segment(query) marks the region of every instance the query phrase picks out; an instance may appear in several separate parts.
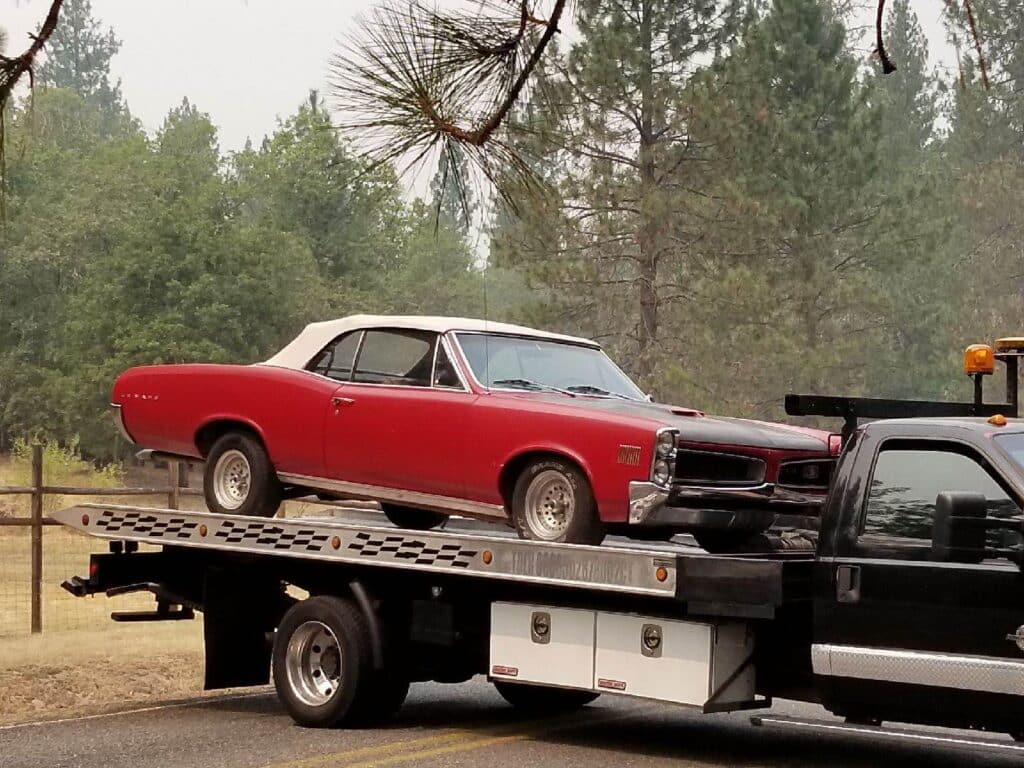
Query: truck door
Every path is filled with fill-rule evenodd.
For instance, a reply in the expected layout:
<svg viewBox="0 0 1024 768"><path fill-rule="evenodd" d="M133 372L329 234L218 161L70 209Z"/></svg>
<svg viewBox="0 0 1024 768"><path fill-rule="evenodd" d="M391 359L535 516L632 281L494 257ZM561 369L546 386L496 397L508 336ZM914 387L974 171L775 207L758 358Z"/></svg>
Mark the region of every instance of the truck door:
<svg viewBox="0 0 1024 768"><path fill-rule="evenodd" d="M830 710L855 720L915 720L943 724L973 717L976 725L1012 731L1024 730L1024 638L1019 644L1014 636L1024 636L1024 577L1017 565L1001 558L976 562L937 562L931 558L931 535L937 495L950 490L985 494L989 517L1019 515L1021 500L1011 481L987 457L980 431L962 440L934 440L910 427L900 434L878 423L861 435L854 464L839 498L829 500L833 512L842 515L824 542L816 583L813 667ZM1020 535L1003 531L998 535L1014 537L1019 545Z"/></svg>

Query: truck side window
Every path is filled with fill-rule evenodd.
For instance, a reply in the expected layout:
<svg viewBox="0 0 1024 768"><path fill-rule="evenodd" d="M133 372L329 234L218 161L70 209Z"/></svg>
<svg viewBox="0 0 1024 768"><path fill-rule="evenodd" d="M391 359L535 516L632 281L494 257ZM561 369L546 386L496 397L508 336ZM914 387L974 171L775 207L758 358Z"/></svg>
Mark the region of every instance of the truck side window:
<svg viewBox="0 0 1024 768"><path fill-rule="evenodd" d="M980 457L966 447L954 444L905 441L888 441L882 447L877 457L868 496L861 534L863 543L905 544L912 547L930 544L936 496L943 491L964 491L984 494L989 503L988 515L992 517L1006 517L1018 514L1018 509Z"/></svg>

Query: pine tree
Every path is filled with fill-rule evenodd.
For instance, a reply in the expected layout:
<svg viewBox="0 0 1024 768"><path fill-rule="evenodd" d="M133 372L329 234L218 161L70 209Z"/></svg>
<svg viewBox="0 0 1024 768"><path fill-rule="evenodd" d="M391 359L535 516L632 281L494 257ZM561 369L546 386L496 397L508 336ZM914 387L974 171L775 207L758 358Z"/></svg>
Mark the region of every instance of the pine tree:
<svg viewBox="0 0 1024 768"><path fill-rule="evenodd" d="M746 4L729 0L586 0L579 4L576 16L581 40L564 56L557 56L547 64L549 83L534 82L538 109L545 104L540 138L551 143L543 154L558 161L559 172L553 180L561 210L560 227L530 233L533 240L517 256L528 270L543 272L562 301L569 323L584 332L606 339L631 370L648 384L653 384L660 343L676 344L663 332L667 320L678 326L683 314L675 311L685 294L678 281L686 271L687 245L700 236L705 224L692 214L704 182L703 147L691 136L688 86L694 74L727 43L743 20ZM554 115L559 119L554 126L544 124ZM551 222L550 210L541 213Z"/></svg>
<svg viewBox="0 0 1024 768"><path fill-rule="evenodd" d="M729 217L718 227L717 272L705 280L704 300L694 305L695 324L706 327L722 349L736 351L727 395L729 410L776 415L783 394L794 389L861 390L890 307L879 268L903 254L893 253L883 191L878 186L881 113L870 87L861 81L857 59L849 52L844 25L827 4L814 0L774 0L767 14L751 28L704 88L713 107L703 128L720 132L719 153L726 160L716 193ZM698 367L716 365L714 346L706 358L692 361Z"/></svg>
<svg viewBox="0 0 1024 768"><path fill-rule="evenodd" d="M465 157L461 157L454 161L448 153L442 153L438 162L438 166L430 186L432 208L438 221L460 233L464 237L468 235L477 207L471 184L460 185L460 181L470 179L470 170Z"/></svg>
<svg viewBox="0 0 1024 768"><path fill-rule="evenodd" d="M62 8L61 19L47 45L45 59L38 67L36 75L38 82L45 86L71 90L112 117L125 111L119 81L111 82L110 63L121 47L121 42L112 29L103 27L93 15L90 0L66 0Z"/></svg>
<svg viewBox="0 0 1024 768"><path fill-rule="evenodd" d="M883 108L881 131L883 138L884 167L891 168L893 163L902 165L919 162L921 152L934 136L938 111L938 80L928 68L928 46L917 16L912 9L910 0L894 0L889 12L885 33L888 48L899 52L900 62L897 71L877 78L875 97Z"/></svg>

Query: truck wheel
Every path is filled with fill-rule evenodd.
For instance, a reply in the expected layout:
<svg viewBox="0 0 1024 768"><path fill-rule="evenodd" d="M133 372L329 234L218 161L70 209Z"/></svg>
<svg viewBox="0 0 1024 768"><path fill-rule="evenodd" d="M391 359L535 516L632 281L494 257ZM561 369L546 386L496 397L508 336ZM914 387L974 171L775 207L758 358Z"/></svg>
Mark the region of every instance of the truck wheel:
<svg viewBox="0 0 1024 768"><path fill-rule="evenodd" d="M563 712L578 709L596 700L600 694L590 691L570 690L519 683L511 683L503 681L494 681L494 685L498 693L513 707L526 711L542 713Z"/></svg>
<svg viewBox="0 0 1024 768"><path fill-rule="evenodd" d="M380 504L385 516L392 523L400 528L416 530L426 530L438 527L448 520L449 516L445 514L426 510L390 504Z"/></svg>
<svg viewBox="0 0 1024 768"><path fill-rule="evenodd" d="M281 487L266 451L258 439L244 432L228 432L215 442L206 459L204 475L204 495L209 510L217 513L267 517L275 516L281 501Z"/></svg>
<svg viewBox="0 0 1024 768"><path fill-rule="evenodd" d="M512 500L512 521L520 538L544 541L599 545L605 536L605 529L598 517L598 510L588 480L579 469L565 460L552 458L536 461L528 465L516 480Z"/></svg>
<svg viewBox="0 0 1024 768"><path fill-rule="evenodd" d="M372 714L375 708L386 709L383 696L373 697L374 679L370 634L365 618L359 608L352 601L330 596L316 596L294 605L284 616L277 630L272 655L273 679L278 696L295 722L308 727L330 727L346 722L355 722ZM387 699L387 705L394 705L394 699Z"/></svg>

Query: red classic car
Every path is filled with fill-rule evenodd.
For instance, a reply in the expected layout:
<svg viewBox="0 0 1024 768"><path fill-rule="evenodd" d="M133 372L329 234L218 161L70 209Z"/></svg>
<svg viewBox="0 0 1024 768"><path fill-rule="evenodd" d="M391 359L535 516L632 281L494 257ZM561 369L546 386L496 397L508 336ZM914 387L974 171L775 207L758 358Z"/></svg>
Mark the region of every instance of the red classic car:
<svg viewBox="0 0 1024 768"><path fill-rule="evenodd" d="M710 549L733 537L766 530L780 513L817 514L839 447L838 435L741 419L709 417L696 410L653 403L592 341L488 321L433 317L354 316L310 325L267 362L250 365L178 364L132 368L116 379L111 402L127 438L156 452L205 460L204 491L209 509L224 513L272 516L283 498L315 494L377 500L391 521L403 527L430 528L454 514L510 521L523 538L597 544L609 530L640 538L659 538L690 530Z"/></svg>

